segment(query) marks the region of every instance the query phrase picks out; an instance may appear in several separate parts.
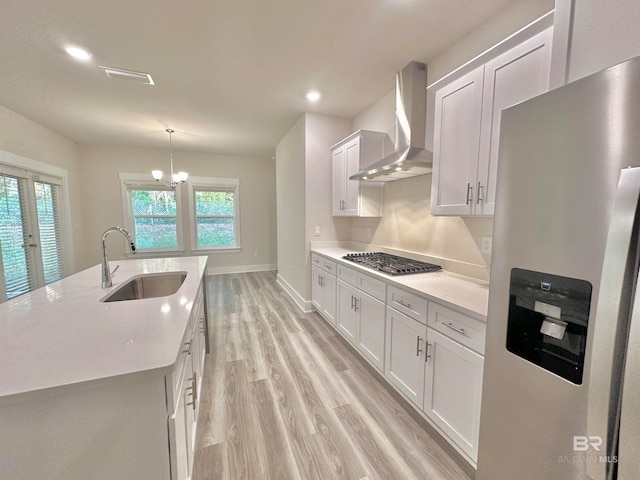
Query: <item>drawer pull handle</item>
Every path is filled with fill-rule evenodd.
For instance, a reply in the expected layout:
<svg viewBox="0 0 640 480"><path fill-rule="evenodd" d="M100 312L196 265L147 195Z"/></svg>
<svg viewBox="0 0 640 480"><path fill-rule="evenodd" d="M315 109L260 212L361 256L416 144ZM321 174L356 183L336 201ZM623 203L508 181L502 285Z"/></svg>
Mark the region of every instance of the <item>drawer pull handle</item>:
<svg viewBox="0 0 640 480"><path fill-rule="evenodd" d="M422 340L420 336L417 336L416 357L417 356L419 356L422 351L421 344Z"/></svg>
<svg viewBox="0 0 640 480"><path fill-rule="evenodd" d="M465 330L462 328L458 328L454 326L450 323L443 323L444 326L448 327L448 328L457 332L463 335L465 335Z"/></svg>
<svg viewBox="0 0 640 480"><path fill-rule="evenodd" d="M401 305L406 308L411 309L411 304L403 301L403 300L399 299L401 300L397 300L397 303Z"/></svg>

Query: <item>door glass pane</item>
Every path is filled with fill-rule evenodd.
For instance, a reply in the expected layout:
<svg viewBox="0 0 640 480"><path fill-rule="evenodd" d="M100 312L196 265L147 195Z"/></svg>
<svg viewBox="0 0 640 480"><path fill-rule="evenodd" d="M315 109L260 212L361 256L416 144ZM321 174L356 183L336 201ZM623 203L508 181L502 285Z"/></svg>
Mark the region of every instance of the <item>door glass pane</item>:
<svg viewBox="0 0 640 480"><path fill-rule="evenodd" d="M38 182L34 182L36 201L36 206L39 229L41 250L45 284L61 279L64 275L64 251L61 240L61 230L59 210L59 186Z"/></svg>
<svg viewBox="0 0 640 480"><path fill-rule="evenodd" d="M34 280L33 263L27 257L32 249L28 245L34 242L27 234L25 201L26 189L26 181L0 174L0 247L2 251L2 261L4 273L7 299L9 299L33 289Z"/></svg>

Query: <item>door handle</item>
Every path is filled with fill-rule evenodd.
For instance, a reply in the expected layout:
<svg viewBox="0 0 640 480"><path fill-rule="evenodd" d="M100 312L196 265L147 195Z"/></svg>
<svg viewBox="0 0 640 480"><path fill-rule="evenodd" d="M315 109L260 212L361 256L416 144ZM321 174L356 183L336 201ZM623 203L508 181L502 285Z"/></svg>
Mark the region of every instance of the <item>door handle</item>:
<svg viewBox="0 0 640 480"><path fill-rule="evenodd" d="M466 204L469 205L473 200L473 188L471 185L471 183L467 183L467 191Z"/></svg>
<svg viewBox="0 0 640 480"><path fill-rule="evenodd" d="M478 182L477 187L477 199L476 204L480 204L483 200L484 202L484 188L481 184L481 182Z"/></svg>

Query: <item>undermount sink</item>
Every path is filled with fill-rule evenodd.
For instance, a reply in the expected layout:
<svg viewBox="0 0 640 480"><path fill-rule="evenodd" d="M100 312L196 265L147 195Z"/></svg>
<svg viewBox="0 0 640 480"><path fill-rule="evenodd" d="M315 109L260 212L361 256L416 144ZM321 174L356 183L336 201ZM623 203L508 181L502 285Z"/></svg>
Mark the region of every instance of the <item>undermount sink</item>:
<svg viewBox="0 0 640 480"><path fill-rule="evenodd" d="M112 302L154 298L168 296L176 293L184 281L187 275L185 272L172 272L170 273L150 274L137 276L132 278L100 301L105 302Z"/></svg>

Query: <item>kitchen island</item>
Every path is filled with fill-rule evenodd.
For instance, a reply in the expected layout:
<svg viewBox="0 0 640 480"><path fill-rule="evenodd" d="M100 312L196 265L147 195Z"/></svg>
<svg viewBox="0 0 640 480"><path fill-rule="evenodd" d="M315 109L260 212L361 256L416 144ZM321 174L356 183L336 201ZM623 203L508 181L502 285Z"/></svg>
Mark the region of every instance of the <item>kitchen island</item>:
<svg viewBox="0 0 640 480"><path fill-rule="evenodd" d="M0 478L40 479L111 479L115 478L162 479L189 478L204 357L206 317L204 306L204 279L207 257L129 260L112 263L112 270L119 263L111 289L102 289L100 266L96 266L0 305L0 473ZM182 271L187 276L175 294L161 297L111 302L101 301L132 277Z"/></svg>

